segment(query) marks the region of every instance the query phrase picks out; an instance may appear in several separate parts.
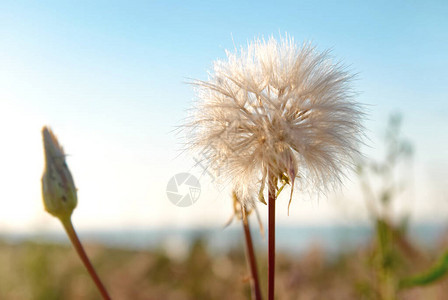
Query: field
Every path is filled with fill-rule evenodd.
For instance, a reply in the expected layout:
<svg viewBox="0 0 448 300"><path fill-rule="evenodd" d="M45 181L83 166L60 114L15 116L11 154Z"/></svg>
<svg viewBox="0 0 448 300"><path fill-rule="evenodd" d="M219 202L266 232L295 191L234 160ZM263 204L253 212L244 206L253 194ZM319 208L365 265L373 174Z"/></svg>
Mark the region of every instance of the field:
<svg viewBox="0 0 448 300"><path fill-rule="evenodd" d="M196 239L183 259L174 257L162 249L142 251L109 248L99 245L87 244L86 249L100 276L104 281L113 299L246 299L250 299L249 275L244 254L244 245L221 253L211 254L204 239ZM277 258L276 291L277 299L378 299L380 279L376 265L378 255L374 240L354 251L331 256L318 246L310 247L304 254L296 255L278 253ZM27 299L45 300L60 299L101 299L74 250L69 245L31 242L9 243L2 241L0 245L0 299L16 300ZM424 270L434 263L442 252L428 251L414 247L406 250L395 269L398 277ZM398 292L398 299L445 299L448 288L448 278L429 286L409 289ZM266 258L263 253L259 253L258 259L261 282L265 294L266 282ZM440 240L437 249L447 249L448 241Z"/></svg>

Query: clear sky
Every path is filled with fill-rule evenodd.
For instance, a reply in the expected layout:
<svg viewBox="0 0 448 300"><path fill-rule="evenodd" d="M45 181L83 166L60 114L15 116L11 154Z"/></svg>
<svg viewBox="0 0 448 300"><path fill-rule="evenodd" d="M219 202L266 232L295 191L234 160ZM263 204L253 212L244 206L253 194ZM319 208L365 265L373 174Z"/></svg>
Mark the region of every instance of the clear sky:
<svg viewBox="0 0 448 300"><path fill-rule="evenodd" d="M219 191L205 174L200 179L203 189L199 202L188 208L179 208L170 203L165 195L166 184L173 175L185 171L200 175L191 155L179 155L179 136L172 132L182 121L194 97L194 91L186 82L189 78L206 79L213 60L225 57L225 50L243 45L257 37L279 36L286 32L299 41L311 41L321 50L331 48L333 56L341 60L359 75L355 88L360 92L358 100L369 106L368 134L370 138L366 152L374 157L378 152L376 141L390 112L399 111L404 114L404 132L416 145L415 169L416 179L414 196L420 220L427 220L439 215L447 216L448 154L448 1L247 1L92 1L1 1L0 9L0 230L23 230L52 228L58 226L56 220L43 212L40 191L40 179L43 168L43 155L40 131L43 125L51 126L69 155L67 159L79 190L79 206L74 215L75 222L81 227L178 226L223 224L231 212L227 191ZM291 215L286 219L285 198L280 209L281 223L320 223L343 218L344 214L332 200L305 201L297 194ZM362 207L361 199L354 199L350 207ZM347 195L353 194L347 186L343 192Z"/></svg>

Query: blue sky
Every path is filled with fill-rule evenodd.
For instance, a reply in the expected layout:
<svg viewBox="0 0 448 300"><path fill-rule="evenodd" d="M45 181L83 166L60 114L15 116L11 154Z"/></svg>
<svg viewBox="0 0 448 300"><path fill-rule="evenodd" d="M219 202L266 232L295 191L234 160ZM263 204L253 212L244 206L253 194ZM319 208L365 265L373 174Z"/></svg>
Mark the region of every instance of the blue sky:
<svg viewBox="0 0 448 300"><path fill-rule="evenodd" d="M356 88L360 93L358 99L369 106L368 134L371 141L365 152L375 156L378 151L376 144L389 114L395 110L404 113L404 133L414 141L417 150L415 163L421 188L416 201L425 202L442 194L448 182L448 135L446 131L448 123L448 3L444 1L287 1L270 2L205 1L3 1L0 5L0 131L4 145L0 151L0 177L3 187L0 191L0 225L7 229L46 228L55 225L42 211L39 186L43 163L40 129L46 124L51 126L70 155L68 159L79 189L80 204L75 214L82 226L141 226L221 224L230 212L227 194L205 187L203 195L195 206L187 209L173 208L164 195L166 183L174 174L192 169L194 162L189 156L178 158L179 140L171 131L181 123L194 97L193 89L185 83L190 78L206 79L214 59L224 58L226 49L242 46L257 37L279 36L287 32L298 42L311 41L321 50L331 48L333 57L341 60L354 72L358 73ZM317 222L324 216L336 216L331 203L315 204L298 200L296 209L302 212L284 222L307 220ZM431 207L448 206L443 198L421 209L431 216Z"/></svg>

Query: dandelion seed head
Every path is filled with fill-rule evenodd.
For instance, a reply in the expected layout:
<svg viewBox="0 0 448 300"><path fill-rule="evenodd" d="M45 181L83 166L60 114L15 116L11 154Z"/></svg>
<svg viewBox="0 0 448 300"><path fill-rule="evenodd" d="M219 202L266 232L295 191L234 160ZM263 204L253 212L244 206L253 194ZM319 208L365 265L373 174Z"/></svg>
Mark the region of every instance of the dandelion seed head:
<svg viewBox="0 0 448 300"><path fill-rule="evenodd" d="M227 51L227 60L217 60L207 81L195 81L198 98L190 120L186 125L189 146L196 150L210 149L206 159L209 167L218 172L221 180L230 180L240 199L250 199L260 188L262 194L268 174L279 179L286 178L289 183L298 185L301 189L308 187L322 191L335 187L340 181L346 168L352 168L354 159L359 154L358 147L361 141L363 129L362 122L363 117L362 106L355 101L351 85L353 77L340 63L334 63L327 52L320 53L309 43L298 46L291 37L285 36L278 41L273 38L267 40L256 40L238 51L232 52Z"/></svg>

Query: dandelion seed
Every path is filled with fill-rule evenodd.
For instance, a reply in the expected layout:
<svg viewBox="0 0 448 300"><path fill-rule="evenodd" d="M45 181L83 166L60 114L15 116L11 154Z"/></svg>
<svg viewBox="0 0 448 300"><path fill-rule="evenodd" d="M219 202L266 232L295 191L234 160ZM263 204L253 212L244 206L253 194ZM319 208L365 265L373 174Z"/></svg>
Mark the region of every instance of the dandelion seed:
<svg viewBox="0 0 448 300"><path fill-rule="evenodd" d="M227 60L219 60L214 63L213 71L208 81L195 81L198 93L198 99L191 120L186 126L188 130L188 141L191 148L199 150L210 149L206 162L212 169L220 171L218 179L230 181L235 192L234 197L251 206L256 198L268 206L268 300L274 300L275 274L275 200L285 185L291 184L290 205L295 183L301 189L323 191L340 183L345 169L353 167L355 157L359 154L358 147L361 140L363 128L361 121L364 116L361 105L356 102L350 85L353 77L340 63L333 63L327 52L319 53L310 43L298 47L291 37L286 36L278 42L272 37L268 41L256 40L238 52L227 52ZM264 189L268 185L268 203L264 197Z"/></svg>
<svg viewBox="0 0 448 300"><path fill-rule="evenodd" d="M219 170L220 178L231 182L240 199L248 199L256 194L254 186L259 188L259 201L264 202L263 192L269 176L277 178L280 182L320 191L324 191L340 183L345 169L353 167L354 158L359 154L358 148L362 135L363 127L361 123L363 116L362 107L354 99L354 94L351 88L352 75L339 63L332 62L327 52L320 53L310 43L298 47L291 37L286 36L278 42L272 37L268 41L256 40L243 49L234 53L227 51L227 60L217 60L208 81L194 81L198 94L198 99L187 127L190 147L200 151L205 148L212 149L207 158L207 164Z"/></svg>

